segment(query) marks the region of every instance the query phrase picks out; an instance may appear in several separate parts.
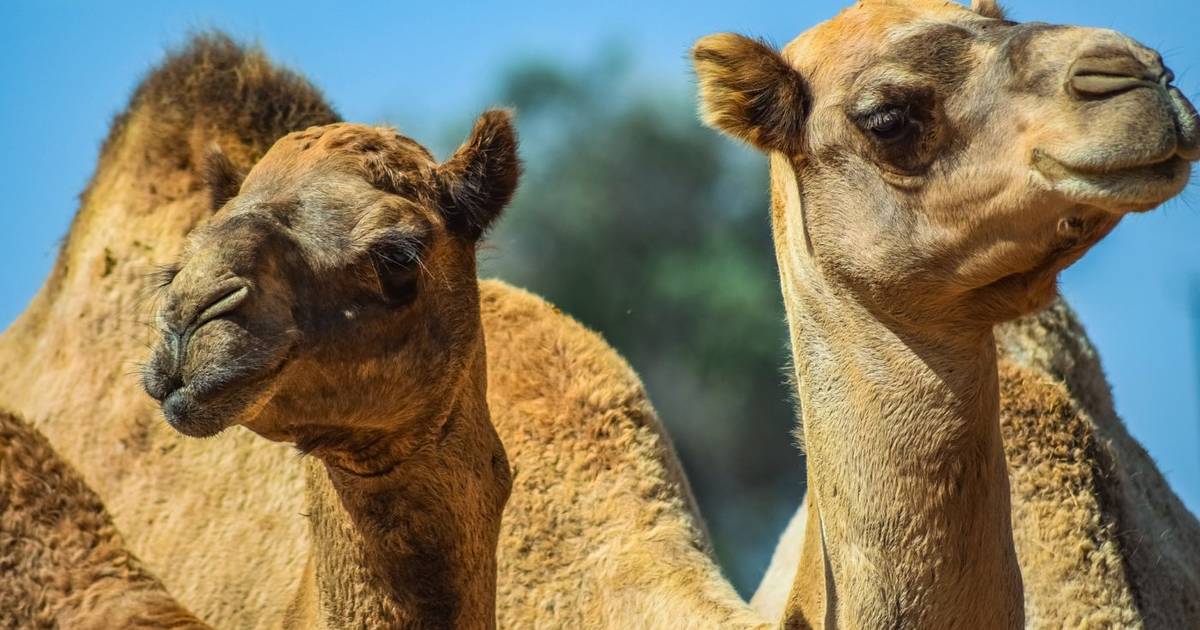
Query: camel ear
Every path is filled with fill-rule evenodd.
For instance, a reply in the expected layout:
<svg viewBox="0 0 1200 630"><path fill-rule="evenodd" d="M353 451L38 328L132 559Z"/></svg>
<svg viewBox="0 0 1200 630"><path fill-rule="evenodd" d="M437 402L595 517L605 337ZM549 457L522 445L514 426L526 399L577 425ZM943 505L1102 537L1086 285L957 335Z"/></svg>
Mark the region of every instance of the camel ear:
<svg viewBox="0 0 1200 630"><path fill-rule="evenodd" d="M1005 12L1002 6L995 0L972 0L971 9L976 13L984 17L1003 20L1005 17Z"/></svg>
<svg viewBox="0 0 1200 630"><path fill-rule="evenodd" d="M490 110L481 115L468 138L452 157L436 169L440 206L450 228L472 239L479 239L500 214L515 192L522 168L518 152L518 143L511 112L504 110Z"/></svg>
<svg viewBox="0 0 1200 630"><path fill-rule="evenodd" d="M229 159L220 148L214 145L209 150L205 158L203 173L204 182L210 193L211 206L214 211L220 209L231 199L237 195L245 176Z"/></svg>
<svg viewBox="0 0 1200 630"><path fill-rule="evenodd" d="M709 35L699 40L691 50L700 93L700 115L707 125L768 152L776 151L791 155L800 154L804 124L810 101L806 80L784 60L780 54L762 41L731 33Z"/></svg>

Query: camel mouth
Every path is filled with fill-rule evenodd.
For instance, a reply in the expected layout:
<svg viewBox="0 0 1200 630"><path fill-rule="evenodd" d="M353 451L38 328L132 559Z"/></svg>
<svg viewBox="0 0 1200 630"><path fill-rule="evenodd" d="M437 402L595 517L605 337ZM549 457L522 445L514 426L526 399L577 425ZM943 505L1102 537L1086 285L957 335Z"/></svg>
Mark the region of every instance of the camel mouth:
<svg viewBox="0 0 1200 630"><path fill-rule="evenodd" d="M232 419L239 414L247 405L231 405L223 401L202 401L189 387L183 387L174 391L163 400L161 408L164 418L173 429L186 436L199 438L215 436L233 424Z"/></svg>
<svg viewBox="0 0 1200 630"><path fill-rule="evenodd" d="M1192 163L1182 155L1174 154L1166 158L1136 164L1090 165L1086 166L1072 165L1041 149L1034 149L1032 160L1034 168L1048 181L1053 189L1075 202L1119 214L1149 211L1181 193L1189 181Z"/></svg>
<svg viewBox="0 0 1200 630"><path fill-rule="evenodd" d="M159 402L164 418L171 427L183 434L193 437L207 437L215 435L232 425L243 423L254 411L257 405L269 396L279 375L285 368L291 355L292 344L264 344L260 339L233 333L234 327L221 333L217 329L205 336L203 344L196 344L196 334L186 341L168 333L156 348L143 375L143 387L150 396ZM223 320L215 320L199 328L196 333L220 327Z"/></svg>
<svg viewBox="0 0 1200 630"><path fill-rule="evenodd" d="M278 366L256 373L242 374L208 373L171 391L161 402L161 408L165 419L172 428L189 437L212 437L230 426L242 423L253 410L273 389L272 385L277 375L284 369L286 361L281 361Z"/></svg>

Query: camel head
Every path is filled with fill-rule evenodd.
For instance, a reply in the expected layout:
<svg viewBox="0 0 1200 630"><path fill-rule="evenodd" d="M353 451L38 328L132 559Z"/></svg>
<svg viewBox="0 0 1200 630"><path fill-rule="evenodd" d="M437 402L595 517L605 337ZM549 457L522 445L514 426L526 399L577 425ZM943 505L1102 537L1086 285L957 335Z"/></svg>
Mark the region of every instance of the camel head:
<svg viewBox="0 0 1200 630"><path fill-rule="evenodd" d="M438 164L425 148L391 130L344 123L312 128L281 138L243 178L216 152L207 168L216 211L207 225L193 232L178 264L167 272L156 317L159 338L144 372L144 389L162 405L167 422L186 435L210 436L239 423L271 439L293 442L306 451L353 436L363 439L429 428L405 425L411 419L433 417L453 402L468 366L480 362L482 349L475 261L476 243L512 196L520 170L515 135L508 112L490 111L478 120L469 138L448 161Z"/></svg>
<svg viewBox="0 0 1200 630"><path fill-rule="evenodd" d="M1152 209L1182 191L1200 151L1200 127L1195 110L1174 85L1160 54L1115 31L1006 21L994 2L976 2L972 9L939 0L864 0L805 33L778 52L758 41L729 33L701 38L692 50L706 123L771 155L774 230L783 273L818 277L890 321L994 324L1043 307L1056 294L1057 274L1103 237L1128 213Z"/></svg>

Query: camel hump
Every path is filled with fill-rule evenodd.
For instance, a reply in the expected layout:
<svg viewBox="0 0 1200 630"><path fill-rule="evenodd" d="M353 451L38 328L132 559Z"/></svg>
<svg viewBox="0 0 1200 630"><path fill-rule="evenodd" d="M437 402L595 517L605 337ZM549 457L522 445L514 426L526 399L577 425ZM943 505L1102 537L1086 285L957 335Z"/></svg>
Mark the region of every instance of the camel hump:
<svg viewBox="0 0 1200 630"><path fill-rule="evenodd" d="M152 148L157 156L171 159L180 166L190 165L191 157L207 150L210 144L233 141L222 149L234 152L236 161L252 162L285 133L338 121L339 117L318 89L298 74L271 62L261 49L240 44L221 31L209 31L193 35L145 76L133 93L126 109L114 119L102 155L124 135L134 117L141 111L153 116Z"/></svg>
<svg viewBox="0 0 1200 630"><path fill-rule="evenodd" d="M528 291L495 279L480 281L481 311L488 350L490 371L497 371L495 384L507 388L539 387L556 382L565 388L567 379L587 379L590 397L611 399L606 403L615 406L642 405L647 397L640 379L623 357L596 332L588 328L546 300ZM541 374L543 378L532 378L531 374Z"/></svg>
<svg viewBox="0 0 1200 630"><path fill-rule="evenodd" d="M74 268L82 287L92 286L100 279L141 286L154 266L170 262L182 246L185 235L211 213L211 201L205 185L205 166L216 147L235 169L245 171L281 137L290 132L338 121L339 117L318 89L298 74L274 64L259 48L241 45L223 33L212 31L194 35L168 55L139 82L124 110L114 117L94 171L42 296L51 302L72 283L67 271ZM107 261L95 272L97 260ZM141 276L124 276L122 269Z"/></svg>

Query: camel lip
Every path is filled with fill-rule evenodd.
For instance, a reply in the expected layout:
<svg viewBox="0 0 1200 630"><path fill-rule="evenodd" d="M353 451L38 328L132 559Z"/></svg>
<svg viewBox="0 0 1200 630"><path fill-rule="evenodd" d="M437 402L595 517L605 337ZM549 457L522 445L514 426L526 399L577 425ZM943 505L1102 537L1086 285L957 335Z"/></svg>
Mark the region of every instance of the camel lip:
<svg viewBox="0 0 1200 630"><path fill-rule="evenodd" d="M1032 162L1042 173L1054 178L1071 177L1092 177L1110 175L1135 175L1182 161L1188 161L1176 151L1164 156L1137 161L1125 162L1114 162L1107 164L1072 164L1067 160L1056 157L1051 151L1035 147L1032 152Z"/></svg>
<svg viewBox="0 0 1200 630"><path fill-rule="evenodd" d="M1120 213L1146 211L1158 206L1182 192L1190 176L1191 161L1176 151L1165 158L1134 164L1117 164L1110 166L1076 166L1059 159L1044 149L1033 149L1032 165L1057 191L1074 200L1094 207Z"/></svg>
<svg viewBox="0 0 1200 630"><path fill-rule="evenodd" d="M263 393L268 391L274 378L285 369L288 362L286 355L273 365L261 369L232 374L204 374L172 390L161 399L161 408L164 418L171 427L183 434L192 437L210 437L243 420L243 416Z"/></svg>
<svg viewBox="0 0 1200 630"><path fill-rule="evenodd" d="M227 428L228 423L216 414L211 413L212 410L201 405L188 387L181 387L173 392L164 399L161 406L164 419L175 430L189 437L212 437Z"/></svg>

